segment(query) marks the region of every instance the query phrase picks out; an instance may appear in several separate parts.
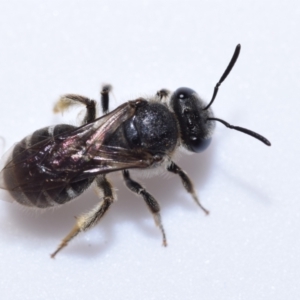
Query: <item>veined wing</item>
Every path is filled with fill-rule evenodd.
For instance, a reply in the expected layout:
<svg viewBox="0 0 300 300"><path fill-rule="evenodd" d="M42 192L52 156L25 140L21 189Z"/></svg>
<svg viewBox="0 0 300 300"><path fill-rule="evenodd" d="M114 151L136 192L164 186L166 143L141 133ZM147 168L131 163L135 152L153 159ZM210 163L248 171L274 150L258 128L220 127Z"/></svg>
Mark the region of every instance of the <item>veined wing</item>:
<svg viewBox="0 0 300 300"><path fill-rule="evenodd" d="M61 134L55 135L51 138L47 138L27 148L26 145L26 139L22 140L13 150L8 160L0 174L0 188L16 192L28 192L35 191L39 189L48 190L66 186L66 184L82 180L86 178L127 168L145 168L153 163L153 157L148 153L144 153L115 147L103 146L103 140L113 134L120 125L134 115L137 106L142 104L142 100L138 100L128 102L120 106L115 110L91 123Z"/></svg>

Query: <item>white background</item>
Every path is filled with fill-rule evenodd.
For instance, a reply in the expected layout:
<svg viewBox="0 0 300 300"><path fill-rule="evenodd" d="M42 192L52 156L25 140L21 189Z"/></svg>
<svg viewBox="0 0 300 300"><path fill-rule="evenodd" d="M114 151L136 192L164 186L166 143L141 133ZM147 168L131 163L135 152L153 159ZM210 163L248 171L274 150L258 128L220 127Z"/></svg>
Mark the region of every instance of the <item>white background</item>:
<svg viewBox="0 0 300 300"><path fill-rule="evenodd" d="M270 139L273 147L267 147L257 140L218 124L210 147L205 153L182 157L179 164L192 177L203 204L212 212L207 218L193 202L175 175L140 180L160 202L163 220L169 244L167 248L161 247L161 237L143 201L125 189L119 176L114 175L112 180L118 191L118 200L97 227L85 234L80 234L54 261L48 256L74 224L74 216L86 211L99 200L90 190L73 203L53 212L32 213L4 201L0 201L0 299L274 299L299 299L300 252L299 113L300 50L299 45L300 1L130 1L2 1L0 5L0 134L5 140L5 149L36 129L52 124L73 122L78 111L56 117L52 113L53 102L63 93L79 93L98 100L101 83L108 82L114 86L111 108L127 100L154 93L161 88L175 89L182 86L194 88L207 102L211 97L213 88L229 61L237 43L242 45L241 55L234 69L222 86L213 108L215 115L231 123L257 131Z"/></svg>

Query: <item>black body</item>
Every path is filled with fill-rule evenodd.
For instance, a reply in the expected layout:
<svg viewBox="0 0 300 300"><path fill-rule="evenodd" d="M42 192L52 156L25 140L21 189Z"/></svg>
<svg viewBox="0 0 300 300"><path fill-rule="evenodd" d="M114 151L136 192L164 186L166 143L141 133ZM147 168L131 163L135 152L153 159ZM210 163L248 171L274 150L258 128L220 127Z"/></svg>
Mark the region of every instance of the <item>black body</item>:
<svg viewBox="0 0 300 300"><path fill-rule="evenodd" d="M144 143L140 146L133 145L132 132L128 132L127 121L134 122L136 114L139 118L140 112L156 122L160 114L154 114L150 107L150 114L146 114L149 103L145 100L139 99L121 105L114 111L104 116L78 128L70 125L59 125L41 129L26 137L14 147L5 168L1 172L1 187L7 189L16 201L23 205L44 208L66 203L78 196L92 183L97 175L130 168L146 168L161 160L164 154L175 148L176 140L164 150L160 142L166 139L166 129L169 133L172 128L168 126L162 131L162 135L158 135L150 141L155 149L155 139L159 140L159 155L154 151L147 151L144 144L145 132L134 132L136 137ZM159 111L170 114L164 106ZM177 131L176 125L173 130Z"/></svg>
<svg viewBox="0 0 300 300"><path fill-rule="evenodd" d="M126 185L132 192L141 196L153 215L156 225L160 228L163 238L163 246L167 245L165 233L161 221L159 204L153 196L141 185L132 179L128 169L147 169L162 166L167 171L178 175L184 187L203 211L208 214L207 210L200 204L191 180L185 172L176 164L172 160L172 156L178 148L182 147L191 152L200 152L206 149L211 140L216 121L223 123L227 127L247 134L270 146L270 142L259 134L247 129L231 125L223 120L214 117L210 107L214 100L221 84L229 74L237 59L240 51L240 45L238 45L228 66L215 88L211 101L206 105L194 90L184 87L177 89L173 94L163 88L154 96L146 99L140 98L123 104L108 114L110 85L104 85L101 92L101 104L103 116L96 120L96 101L79 95L69 94L61 97L54 107L54 112L61 112L71 106L79 103L86 106L86 114L80 127L68 125L60 125L44 128L36 131L16 144L9 155L0 174L0 188L8 190L14 199L22 205L43 208L61 205L77 197L82 193L94 182L96 190L102 199L91 211L78 217L75 226L62 242L52 256L53 257L73 238L80 232L88 229L96 224L103 216L114 201L114 195L112 186L106 177L107 173L121 171Z"/></svg>
<svg viewBox="0 0 300 300"><path fill-rule="evenodd" d="M178 130L175 115L163 104L155 102L148 102L137 109L135 115L123 123L112 136L105 140L105 144L122 148L141 151L147 151L154 155L158 154L163 156L173 151L177 145L178 141Z"/></svg>
<svg viewBox="0 0 300 300"><path fill-rule="evenodd" d="M105 116L79 128L65 124L48 127L36 131L31 135L26 137L14 147L10 162L3 171L4 185L10 192L17 202L23 205L44 208L66 203L79 195L86 190L94 180L97 175L127 168L139 168L150 167L165 156L173 152L178 142L178 130L175 116L164 104L139 100L142 104L136 107L134 115L123 122L113 132L107 132L100 141L101 145L96 150L89 146L90 138L97 130L92 125L106 118ZM145 159L146 155L151 158L151 162L141 163L138 159ZM102 155L101 165L92 158ZM122 156L129 161L125 164Z"/></svg>

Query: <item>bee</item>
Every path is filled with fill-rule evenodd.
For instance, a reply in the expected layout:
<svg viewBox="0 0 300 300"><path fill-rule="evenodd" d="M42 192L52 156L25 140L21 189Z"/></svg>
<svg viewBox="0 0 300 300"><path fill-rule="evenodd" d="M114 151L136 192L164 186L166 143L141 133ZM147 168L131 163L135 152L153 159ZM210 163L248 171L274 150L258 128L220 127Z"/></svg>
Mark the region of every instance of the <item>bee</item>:
<svg viewBox="0 0 300 300"><path fill-rule="evenodd" d="M99 195L101 195L101 200L92 210L77 217L75 225L51 255L52 259L77 235L96 225L109 209L115 198L112 185L107 178L108 173L120 171L127 187L133 192L141 196L152 213L155 223L161 231L163 246L167 245L166 235L161 220L159 203L144 187L133 179L130 174L130 169L154 169L160 167L179 176L185 189L192 197L198 206L207 214L209 213L201 204L198 198L192 182L188 176L172 159L177 149L182 148L195 153L201 152L207 148L211 141L216 122L220 122L227 127L247 134L270 146L270 142L260 134L244 128L232 125L219 118L214 117L211 107L217 95L219 87L231 71L237 60L242 46L237 45L229 64L215 87L211 101L207 105L194 90L183 86L172 93L165 89L160 90L152 97L134 99L123 104L109 113L109 97L112 87L108 85L104 85L101 92L102 117L96 118L96 101L80 95L68 94L61 97L54 107L54 112L61 112L73 105L78 104L86 105L86 112L80 127L64 124L47 127L38 130L25 138L15 145L4 162L4 166L0 174L0 187L8 191L14 200L23 206L39 208L43 209L62 205L72 200L81 194L93 183Z"/></svg>

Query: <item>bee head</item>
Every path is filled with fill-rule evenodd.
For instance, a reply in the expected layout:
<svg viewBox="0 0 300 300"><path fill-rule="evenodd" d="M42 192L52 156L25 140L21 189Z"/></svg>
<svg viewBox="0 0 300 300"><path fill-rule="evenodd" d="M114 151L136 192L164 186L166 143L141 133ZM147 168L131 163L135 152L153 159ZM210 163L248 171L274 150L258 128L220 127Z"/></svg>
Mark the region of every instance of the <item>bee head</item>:
<svg viewBox="0 0 300 300"><path fill-rule="evenodd" d="M205 109L206 105L195 91L189 88L181 87L176 90L172 95L170 101L170 105L174 112L176 116L181 134L181 140L184 147L190 151L195 152L200 152L204 150L209 146L215 125L214 121L208 119L214 117L211 108Z"/></svg>
<svg viewBox="0 0 300 300"><path fill-rule="evenodd" d="M212 98L208 105L206 105L194 90L184 87L177 89L172 95L170 101L170 105L174 112L178 121L181 134L182 145L189 150L193 152L200 152L206 149L210 143L215 125L215 121L217 121L229 128L242 132L251 136L270 146L271 144L268 140L259 134L243 127L234 126L221 119L212 117L214 116L210 108L214 101L217 95L219 87L229 74L236 62L240 52L241 46L238 44L235 49L234 53L227 67L214 89Z"/></svg>

